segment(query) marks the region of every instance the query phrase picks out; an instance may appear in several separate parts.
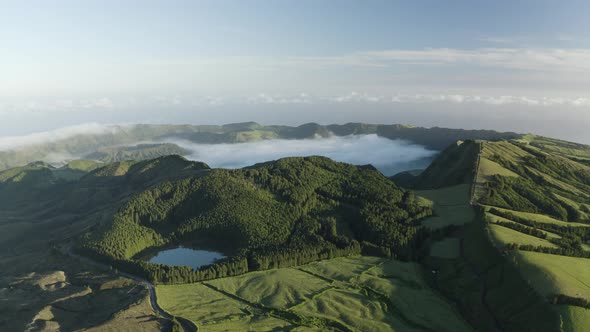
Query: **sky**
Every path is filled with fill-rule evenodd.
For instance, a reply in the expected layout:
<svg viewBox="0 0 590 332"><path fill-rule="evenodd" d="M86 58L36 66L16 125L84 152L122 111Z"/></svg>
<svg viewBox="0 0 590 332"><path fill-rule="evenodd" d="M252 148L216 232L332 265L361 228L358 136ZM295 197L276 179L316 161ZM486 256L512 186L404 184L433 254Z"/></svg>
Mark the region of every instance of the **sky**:
<svg viewBox="0 0 590 332"><path fill-rule="evenodd" d="M413 125L493 129L537 133L590 144L590 45L590 1L515 0L497 1L370 1L327 0L269 1L108 1L0 1L0 136L18 135L84 123L222 123L253 120L264 124L341 123L352 121L380 123L405 123Z"/></svg>

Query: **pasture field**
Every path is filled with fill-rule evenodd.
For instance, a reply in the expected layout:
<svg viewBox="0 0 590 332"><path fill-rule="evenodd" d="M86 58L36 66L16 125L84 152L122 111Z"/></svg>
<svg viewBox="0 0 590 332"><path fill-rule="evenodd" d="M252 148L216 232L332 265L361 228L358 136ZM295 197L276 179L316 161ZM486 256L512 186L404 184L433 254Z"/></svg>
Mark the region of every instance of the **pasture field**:
<svg viewBox="0 0 590 332"><path fill-rule="evenodd" d="M525 234L513 229L499 225L493 224L488 224L488 228L491 239L494 245L499 248L503 248L506 244L515 243L522 245L527 245L540 246L554 248L558 248L558 246L544 239L539 238L531 235Z"/></svg>
<svg viewBox="0 0 590 332"><path fill-rule="evenodd" d="M201 331L240 330L294 330L298 331L319 330L376 331L421 331L425 330L448 331L472 331L471 327L466 323L450 304L430 289L422 277L422 271L418 264L373 257L349 257L317 262L298 267L255 272L235 277L225 278L194 284L157 286L158 303L169 313L189 319L196 323Z"/></svg>
<svg viewBox="0 0 590 332"><path fill-rule="evenodd" d="M510 259L518 268L521 272L524 278L541 294L547 296L558 293L576 297L580 297L590 299L590 265L590 259L562 256L535 252L519 251L510 252Z"/></svg>
<svg viewBox="0 0 590 332"><path fill-rule="evenodd" d="M470 184L461 184L459 185L431 190L424 190L416 191L416 195L423 197L433 202L434 211L435 215L426 219L421 223L427 227L433 229L441 228L450 225L461 225L470 222L474 219L475 215L473 208L469 204Z"/></svg>
<svg viewBox="0 0 590 332"><path fill-rule="evenodd" d="M488 179L491 175L497 175L519 177L519 175L497 163L486 158L481 158L478 171L478 177L483 177L480 179L484 180ZM479 183L479 178L478 181Z"/></svg>
<svg viewBox="0 0 590 332"><path fill-rule="evenodd" d="M497 222L497 221L514 224L521 225L521 227L524 227L528 229L533 229L533 227L527 226L505 218L495 215L489 212L485 212L485 220L489 223ZM543 232L547 234L547 238L550 239L557 239L561 238L561 236L557 234L543 230Z"/></svg>
<svg viewBox="0 0 590 332"><path fill-rule="evenodd" d="M559 305L557 309L560 313L563 318L563 331L586 331L590 325L590 309L586 309L574 306Z"/></svg>
<svg viewBox="0 0 590 332"><path fill-rule="evenodd" d="M243 275L230 278L218 279L207 283L221 290L238 296L250 302L259 303L265 306L276 308L285 309L302 302L316 294L321 292L331 287L330 283L325 280L317 278L310 278L308 273L302 271L294 268L285 268L266 271L254 272Z"/></svg>
<svg viewBox="0 0 590 332"><path fill-rule="evenodd" d="M562 226L590 227L590 224L571 222L566 222L541 214L525 212L516 211L508 209L497 207L493 207L499 210L505 212L509 212L519 217L527 219L536 222L554 224ZM481 205L487 211L492 208L491 206Z"/></svg>

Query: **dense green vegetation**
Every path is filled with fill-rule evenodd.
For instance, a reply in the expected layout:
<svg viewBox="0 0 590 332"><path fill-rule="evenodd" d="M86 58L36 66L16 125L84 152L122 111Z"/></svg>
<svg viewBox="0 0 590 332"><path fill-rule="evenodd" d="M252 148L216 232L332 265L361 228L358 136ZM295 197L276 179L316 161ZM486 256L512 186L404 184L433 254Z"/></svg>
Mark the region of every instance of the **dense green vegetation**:
<svg viewBox="0 0 590 332"><path fill-rule="evenodd" d="M446 148L443 152L436 157L429 167L418 175L414 176L406 172L401 173L392 177L392 180L400 185L408 188L425 189L439 188L468 183L471 183L475 173L477 157L480 150L480 146L477 142L471 141L459 141Z"/></svg>
<svg viewBox="0 0 590 332"><path fill-rule="evenodd" d="M112 220L84 236L80 245L81 249L124 269L143 270L142 274L160 282L187 282L240 274L247 271L298 265L316 260L362 253L389 255L407 259L414 257L416 244L425 236L425 232L417 227L417 221L431 214L431 207L420 204L411 192L405 192L375 170L331 161L322 157L287 158L238 170L212 170L204 176L188 176L178 180L161 182L135 195L114 214ZM234 253L234 258L197 271L184 268L174 268L133 261L134 256L148 248L169 244L196 241L215 243L224 251ZM112 164L89 174L95 176L120 173L121 164ZM139 169L139 164L132 164L128 169Z"/></svg>
<svg viewBox="0 0 590 332"><path fill-rule="evenodd" d="M590 167L558 155L552 155L529 146L514 142L510 147L518 157L509 157L498 152L491 153L487 158L516 174L516 176L493 175L488 177L482 186L484 193L479 200L484 204L526 212L546 214L561 220L573 222L590 222L585 212L590 201ZM495 149L494 143L485 143L486 149Z"/></svg>
<svg viewBox="0 0 590 332"><path fill-rule="evenodd" d="M487 182L487 195L481 198L481 203L488 205L513 209L526 212L547 214L561 220L579 222L579 213L572 209L568 212L569 205L562 203L558 199L552 198L552 195L545 189L539 186L534 182L530 180L520 178L497 176L492 177L492 182Z"/></svg>

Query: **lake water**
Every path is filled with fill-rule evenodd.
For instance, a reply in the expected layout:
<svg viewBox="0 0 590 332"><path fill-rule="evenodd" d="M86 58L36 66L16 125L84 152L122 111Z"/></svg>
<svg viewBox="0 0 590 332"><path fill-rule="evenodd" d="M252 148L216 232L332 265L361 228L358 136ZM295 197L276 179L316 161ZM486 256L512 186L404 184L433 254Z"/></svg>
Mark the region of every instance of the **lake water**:
<svg viewBox="0 0 590 332"><path fill-rule="evenodd" d="M223 254L214 251L191 249L192 248L177 247L177 248L162 250L149 260L149 262L174 266L188 266L194 269L198 269L200 266L211 264L218 260L225 258Z"/></svg>

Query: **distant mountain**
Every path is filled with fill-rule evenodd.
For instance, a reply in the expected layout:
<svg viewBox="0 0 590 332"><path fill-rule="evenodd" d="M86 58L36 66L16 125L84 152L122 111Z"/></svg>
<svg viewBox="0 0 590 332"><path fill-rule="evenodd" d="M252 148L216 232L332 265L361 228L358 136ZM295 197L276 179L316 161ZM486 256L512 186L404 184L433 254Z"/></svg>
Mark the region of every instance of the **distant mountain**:
<svg viewBox="0 0 590 332"><path fill-rule="evenodd" d="M96 152L91 153L85 156L87 159L100 161L106 163L130 160L139 160L152 159L163 156L170 155L186 155L190 152L182 148L177 145L169 143L164 143L162 144L140 144L132 146L120 146L99 148Z"/></svg>
<svg viewBox="0 0 590 332"><path fill-rule="evenodd" d="M401 139L422 145L433 150L442 150L458 140L478 139L493 140L518 138L524 136L514 133L503 133L487 130L472 130L414 127L399 125L380 125L357 123L350 123L342 125L330 125L326 126L314 123L310 123L295 127L285 126L264 126L254 122L219 125L151 125L107 126L102 133L82 133L43 143L22 146L12 149L0 151L0 170L23 165L40 160L51 163L84 158L107 162L127 160L147 159L170 154L186 154L181 148L171 144L153 145L160 141L179 139L202 144L235 143L272 139L302 139L319 137L374 134L391 139Z"/></svg>

